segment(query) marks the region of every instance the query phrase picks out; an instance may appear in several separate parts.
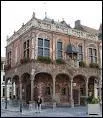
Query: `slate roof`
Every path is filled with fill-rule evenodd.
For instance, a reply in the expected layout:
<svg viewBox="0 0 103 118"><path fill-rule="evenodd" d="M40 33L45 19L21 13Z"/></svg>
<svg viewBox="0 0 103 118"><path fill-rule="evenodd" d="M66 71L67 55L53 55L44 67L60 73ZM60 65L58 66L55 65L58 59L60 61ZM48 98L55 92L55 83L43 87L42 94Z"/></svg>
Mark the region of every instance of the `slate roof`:
<svg viewBox="0 0 103 118"><path fill-rule="evenodd" d="M78 26L78 28L73 28L76 29L81 30L89 33L94 35L98 35L99 31L99 30L94 29L83 25L79 25L81 26Z"/></svg>

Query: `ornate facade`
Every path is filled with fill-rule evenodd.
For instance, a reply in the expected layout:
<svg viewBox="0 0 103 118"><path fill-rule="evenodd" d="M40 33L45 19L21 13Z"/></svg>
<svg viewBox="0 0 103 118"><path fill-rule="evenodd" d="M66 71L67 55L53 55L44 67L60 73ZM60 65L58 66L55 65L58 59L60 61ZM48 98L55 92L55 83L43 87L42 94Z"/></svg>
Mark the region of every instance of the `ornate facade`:
<svg viewBox="0 0 103 118"><path fill-rule="evenodd" d="M76 105L80 105L85 104L85 98L92 93L95 97L98 91L96 87L98 85L100 78L100 72L98 68L92 68L88 65L91 63L99 64L100 60L99 46L100 42L98 39L98 33L94 34L78 28L78 22L76 22L76 28L71 28L65 21L57 22L51 19L47 18L41 20L36 18L34 12L31 20L24 25L23 23L22 27L9 38L7 39L6 54L6 64L5 68L6 72L6 83L11 78L12 84L15 83L15 87L12 87L12 98L14 94L16 99L20 99L24 102L28 101L33 103L38 95L41 95L44 104L51 103L55 100L58 106L60 104L64 105L64 104L73 106ZM14 88L15 89L15 95L14 93ZM85 64L83 65L80 64Z"/></svg>

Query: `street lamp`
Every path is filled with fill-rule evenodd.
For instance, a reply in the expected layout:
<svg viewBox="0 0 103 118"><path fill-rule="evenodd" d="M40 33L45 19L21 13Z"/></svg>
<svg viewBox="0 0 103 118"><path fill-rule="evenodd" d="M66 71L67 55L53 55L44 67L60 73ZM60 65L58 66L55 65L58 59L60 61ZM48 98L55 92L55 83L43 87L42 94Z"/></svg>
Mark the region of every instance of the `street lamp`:
<svg viewBox="0 0 103 118"><path fill-rule="evenodd" d="M5 79L5 109L7 109L7 81Z"/></svg>

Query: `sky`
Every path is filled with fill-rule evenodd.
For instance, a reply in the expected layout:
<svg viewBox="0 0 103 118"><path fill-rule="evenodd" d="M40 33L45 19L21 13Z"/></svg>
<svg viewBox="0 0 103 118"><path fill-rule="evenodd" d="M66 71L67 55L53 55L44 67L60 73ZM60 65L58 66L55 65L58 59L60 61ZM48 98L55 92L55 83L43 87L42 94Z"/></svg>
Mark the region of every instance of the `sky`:
<svg viewBox="0 0 103 118"><path fill-rule="evenodd" d="M6 39L7 39L7 35L10 37L14 32L15 31L19 30L19 29L22 25L23 22L24 24L30 20L32 16L32 13L35 12L35 14L36 18L41 19L43 19L45 16L45 12L47 12L47 17L55 20L56 21L62 21L63 19L68 23L66 24L70 24L71 27L75 27L74 26L76 20L80 20L82 25L88 26L92 28L99 29L99 27L102 22L102 1L1 1L1 56L4 57L5 57L5 48L7 44Z"/></svg>

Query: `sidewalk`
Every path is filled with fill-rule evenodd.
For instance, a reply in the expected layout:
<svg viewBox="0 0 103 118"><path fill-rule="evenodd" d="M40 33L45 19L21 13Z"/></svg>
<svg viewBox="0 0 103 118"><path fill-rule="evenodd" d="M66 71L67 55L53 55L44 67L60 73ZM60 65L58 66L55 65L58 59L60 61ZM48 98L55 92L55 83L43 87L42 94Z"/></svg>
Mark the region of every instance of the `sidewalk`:
<svg viewBox="0 0 103 118"><path fill-rule="evenodd" d="M6 116L10 117L8 116L13 116L18 114L18 116L22 117L26 116L33 117L102 117L102 114L93 116L88 116L87 111L87 107L80 107L68 108L70 107L66 108L64 107L62 108L54 108L56 109L48 108L42 109L41 113L36 113L36 109L35 108L31 109L27 109L23 108L22 111L22 113L20 113L20 107L16 107L16 108L9 105L8 106L7 110L6 111L4 106L6 105L2 105L2 108L1 108L3 111L4 112L7 114L7 113L10 114Z"/></svg>

